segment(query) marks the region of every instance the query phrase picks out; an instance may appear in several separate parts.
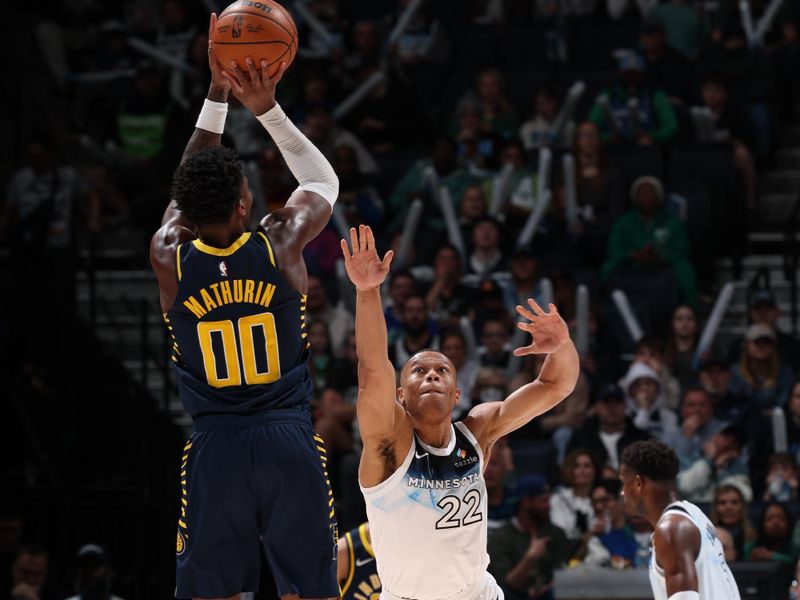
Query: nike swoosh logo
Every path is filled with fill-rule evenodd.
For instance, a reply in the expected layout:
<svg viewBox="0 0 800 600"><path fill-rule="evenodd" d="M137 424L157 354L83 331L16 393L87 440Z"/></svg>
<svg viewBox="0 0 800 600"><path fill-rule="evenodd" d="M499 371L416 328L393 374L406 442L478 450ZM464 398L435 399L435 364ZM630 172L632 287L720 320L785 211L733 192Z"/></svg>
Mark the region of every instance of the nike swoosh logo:
<svg viewBox="0 0 800 600"><path fill-rule="evenodd" d="M360 567L373 561L374 559L372 558L371 558L363 560L359 559L356 560L356 567Z"/></svg>
<svg viewBox="0 0 800 600"><path fill-rule="evenodd" d="M429 453L427 452L421 454L415 451L415 455L417 459L420 459L425 457L429 455Z"/></svg>

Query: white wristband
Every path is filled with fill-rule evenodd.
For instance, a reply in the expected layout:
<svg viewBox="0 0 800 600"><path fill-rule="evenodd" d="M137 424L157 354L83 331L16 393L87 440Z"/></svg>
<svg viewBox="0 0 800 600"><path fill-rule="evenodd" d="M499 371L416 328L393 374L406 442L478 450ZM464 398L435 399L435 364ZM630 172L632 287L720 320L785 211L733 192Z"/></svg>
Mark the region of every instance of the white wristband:
<svg viewBox="0 0 800 600"><path fill-rule="evenodd" d="M682 591L671 595L668 600L700 600L699 592L693 591Z"/></svg>
<svg viewBox="0 0 800 600"><path fill-rule="evenodd" d="M228 107L227 102L218 102L206 99L197 120L196 127L216 134L223 134Z"/></svg>

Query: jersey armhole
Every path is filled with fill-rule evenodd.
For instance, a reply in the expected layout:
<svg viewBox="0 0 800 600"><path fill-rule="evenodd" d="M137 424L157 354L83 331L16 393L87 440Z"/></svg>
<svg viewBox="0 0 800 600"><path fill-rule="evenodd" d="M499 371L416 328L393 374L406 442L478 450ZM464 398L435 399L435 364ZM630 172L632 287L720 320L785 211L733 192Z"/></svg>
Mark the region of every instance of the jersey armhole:
<svg viewBox="0 0 800 600"><path fill-rule="evenodd" d="M264 241L268 251L270 262L274 268L278 268L273 249L271 244L265 232L259 229L256 234L261 237Z"/></svg>
<svg viewBox="0 0 800 600"><path fill-rule="evenodd" d="M406 473L416 450L416 442L413 438L409 450L402 464L384 481L372 487L363 487L359 480L359 486L366 500L377 497L383 492L394 486Z"/></svg>
<svg viewBox="0 0 800 600"><path fill-rule="evenodd" d="M181 252L182 244L178 244L176 250L176 267L177 281L180 282L182 278L181 259Z"/></svg>
<svg viewBox="0 0 800 600"><path fill-rule="evenodd" d="M361 542L367 552L374 558L375 554L369 539L367 538L366 531L366 524L359 525L358 531Z"/></svg>

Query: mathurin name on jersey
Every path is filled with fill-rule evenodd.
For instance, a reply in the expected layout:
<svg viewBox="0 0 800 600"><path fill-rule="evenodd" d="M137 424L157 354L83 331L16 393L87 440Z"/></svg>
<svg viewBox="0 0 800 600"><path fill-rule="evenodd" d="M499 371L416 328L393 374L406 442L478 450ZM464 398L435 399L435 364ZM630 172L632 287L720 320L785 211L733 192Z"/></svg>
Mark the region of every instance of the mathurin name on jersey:
<svg viewBox="0 0 800 600"><path fill-rule="evenodd" d="M444 480L437 480L414 477L408 477L408 487L413 487L427 489L449 489L463 487L479 482L480 473L476 473L460 478Z"/></svg>

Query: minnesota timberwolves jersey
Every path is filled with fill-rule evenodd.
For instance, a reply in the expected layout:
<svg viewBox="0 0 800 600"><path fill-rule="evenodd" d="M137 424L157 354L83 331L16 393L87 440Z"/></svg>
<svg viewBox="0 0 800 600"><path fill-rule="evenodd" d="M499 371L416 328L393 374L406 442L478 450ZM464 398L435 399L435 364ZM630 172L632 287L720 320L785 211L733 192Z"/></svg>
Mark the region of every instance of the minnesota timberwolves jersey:
<svg viewBox="0 0 800 600"><path fill-rule="evenodd" d="M482 472L484 459L476 439L463 423L457 422L453 427L448 446L444 448L430 447L415 436L409 452L396 472L377 486L361 489L365 498L372 543L377 559L378 573L383 586L382 599L408 598L423 599L465 599L480 597L478 593L485 583L485 571L489 561L487 550L487 494Z"/></svg>
<svg viewBox="0 0 800 600"><path fill-rule="evenodd" d="M381 592L381 583L378 576L374 552L368 538L367 539L366 523L345 534L349 561L349 568L347 577L341 589L341 600L378 600Z"/></svg>
<svg viewBox="0 0 800 600"><path fill-rule="evenodd" d="M723 547L713 524L697 506L684 500L670 504L664 511L661 518L667 515L675 514L689 519L699 531L701 541L700 550L695 562L700 600L739 600L740 595L733 576L725 560ZM655 548L653 548L649 568L649 574L655 600L668 600L664 570L658 565Z"/></svg>
<svg viewBox="0 0 800 600"><path fill-rule="evenodd" d="M309 346L305 329L305 296L293 289L280 274L270 242L263 231L252 234L246 231L228 248L217 248L206 245L199 239L178 246L176 260L178 291L173 305L164 316L174 341L172 360L175 368L179 395L186 410L194 418L218 414L254 414L265 410L290 408L307 404L312 392L312 382L307 364Z"/></svg>

